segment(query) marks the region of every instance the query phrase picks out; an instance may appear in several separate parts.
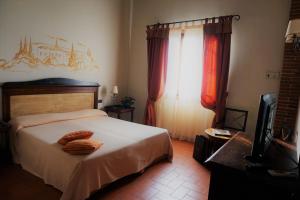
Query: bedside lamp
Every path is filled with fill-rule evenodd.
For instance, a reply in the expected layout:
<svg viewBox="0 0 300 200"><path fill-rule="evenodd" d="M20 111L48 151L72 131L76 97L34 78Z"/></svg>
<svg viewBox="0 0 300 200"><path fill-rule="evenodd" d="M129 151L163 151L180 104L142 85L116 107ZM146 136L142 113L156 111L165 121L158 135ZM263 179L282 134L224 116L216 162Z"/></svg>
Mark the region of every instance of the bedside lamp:
<svg viewBox="0 0 300 200"><path fill-rule="evenodd" d="M119 87L115 85L114 87L113 85L112 94L112 98L113 104L116 104L117 102L118 88Z"/></svg>
<svg viewBox="0 0 300 200"><path fill-rule="evenodd" d="M113 92L112 90L113 96L117 96L118 94L118 86L113 86Z"/></svg>
<svg viewBox="0 0 300 200"><path fill-rule="evenodd" d="M300 19L293 19L291 20L290 20L288 25L286 35L285 34L286 39L286 43L293 43L294 47L294 49L299 50L300 50Z"/></svg>

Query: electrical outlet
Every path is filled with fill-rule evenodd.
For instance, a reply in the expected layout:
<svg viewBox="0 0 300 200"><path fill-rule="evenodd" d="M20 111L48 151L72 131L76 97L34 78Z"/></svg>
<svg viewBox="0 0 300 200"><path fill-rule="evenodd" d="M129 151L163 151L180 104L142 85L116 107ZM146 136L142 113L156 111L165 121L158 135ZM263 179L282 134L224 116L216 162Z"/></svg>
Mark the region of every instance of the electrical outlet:
<svg viewBox="0 0 300 200"><path fill-rule="evenodd" d="M267 71L265 77L266 75L266 79L268 79L279 80L280 78L280 72L271 71Z"/></svg>

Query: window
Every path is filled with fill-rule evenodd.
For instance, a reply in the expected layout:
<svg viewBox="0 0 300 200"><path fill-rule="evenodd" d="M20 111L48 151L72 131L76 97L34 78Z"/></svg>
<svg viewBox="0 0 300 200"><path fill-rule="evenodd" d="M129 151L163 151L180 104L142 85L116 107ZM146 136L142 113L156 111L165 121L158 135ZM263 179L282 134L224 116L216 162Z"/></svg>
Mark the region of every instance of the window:
<svg viewBox="0 0 300 200"><path fill-rule="evenodd" d="M173 137L193 141L195 136L211 126L212 121L214 114L213 112L202 107L200 101L202 77L203 47L203 30L201 26L197 28L176 29L170 30L169 39L169 46L167 74L166 86L164 95L156 104L158 126L163 127L168 129Z"/></svg>
<svg viewBox="0 0 300 200"><path fill-rule="evenodd" d="M168 68L167 79L166 84L165 95L171 98L176 97L181 100L190 101L200 101L201 86L202 76L202 67L201 69L202 61L203 37L202 29L188 29L184 30L178 30L170 31L169 40Z"/></svg>

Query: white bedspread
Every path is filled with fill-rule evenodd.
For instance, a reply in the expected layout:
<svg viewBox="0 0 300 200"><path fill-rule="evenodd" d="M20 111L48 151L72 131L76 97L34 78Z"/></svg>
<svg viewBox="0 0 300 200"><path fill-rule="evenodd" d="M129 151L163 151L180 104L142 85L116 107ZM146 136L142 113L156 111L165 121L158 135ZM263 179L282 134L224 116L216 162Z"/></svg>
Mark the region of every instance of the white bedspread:
<svg viewBox="0 0 300 200"><path fill-rule="evenodd" d="M112 182L123 177L140 171L162 156L168 156L169 160L172 160L173 151L172 146L167 130L138 124L112 118L108 117L103 111L91 110L87 110L79 112L48 114L29 116L23 116L11 121L13 126L12 139L12 150L14 159L16 163L20 163L23 168L28 171L43 179L45 183L52 185L63 192L61 200L80 200L88 198L91 192L98 190L104 185ZM101 140L104 144L101 148L91 154L84 156L73 156L61 150L62 146L56 143L58 139L68 132L78 130L90 130L94 132L92 138Z"/></svg>

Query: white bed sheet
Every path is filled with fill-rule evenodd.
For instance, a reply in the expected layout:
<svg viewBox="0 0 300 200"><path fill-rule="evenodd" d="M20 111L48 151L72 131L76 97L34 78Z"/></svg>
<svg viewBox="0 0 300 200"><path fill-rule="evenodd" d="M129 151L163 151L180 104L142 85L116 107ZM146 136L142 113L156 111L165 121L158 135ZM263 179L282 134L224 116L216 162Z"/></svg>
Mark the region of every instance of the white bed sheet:
<svg viewBox="0 0 300 200"><path fill-rule="evenodd" d="M61 200L80 200L88 198L92 192L101 188L102 186L128 175L139 172L159 158L163 156L168 156L169 160L172 161L173 151L172 146L168 132L164 129L133 123L104 116L97 115L76 119L69 119L22 127L17 129L15 124L16 133L12 133L13 137L13 155L15 162L20 163L23 168L28 171L43 179L45 183L52 185L63 192ZM100 139L104 144L101 148L91 154L84 156L73 156L61 150L62 146L57 144L57 140L65 134L77 130L90 130L94 132L93 139Z"/></svg>

